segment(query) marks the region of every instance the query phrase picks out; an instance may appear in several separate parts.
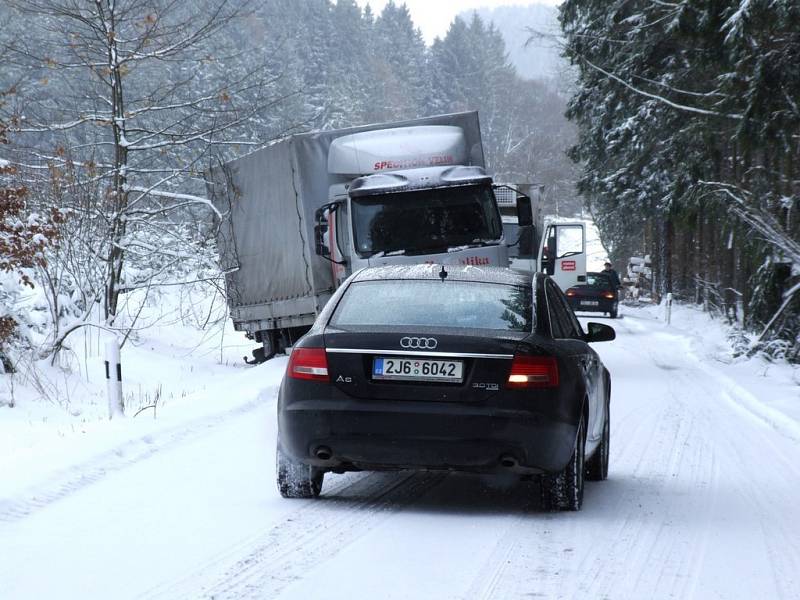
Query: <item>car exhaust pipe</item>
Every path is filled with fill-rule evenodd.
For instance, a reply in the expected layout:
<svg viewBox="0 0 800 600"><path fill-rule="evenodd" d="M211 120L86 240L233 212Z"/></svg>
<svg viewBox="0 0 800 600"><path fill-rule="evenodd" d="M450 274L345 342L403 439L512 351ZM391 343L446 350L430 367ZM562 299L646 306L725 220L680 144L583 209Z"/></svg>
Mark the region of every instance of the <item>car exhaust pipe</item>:
<svg viewBox="0 0 800 600"><path fill-rule="evenodd" d="M331 449L326 446L318 446L314 452L314 456L318 459L326 461L332 459L332 453Z"/></svg>
<svg viewBox="0 0 800 600"><path fill-rule="evenodd" d="M500 459L500 464L505 468L509 468L509 469L517 467L518 463L517 459L510 455L503 455Z"/></svg>

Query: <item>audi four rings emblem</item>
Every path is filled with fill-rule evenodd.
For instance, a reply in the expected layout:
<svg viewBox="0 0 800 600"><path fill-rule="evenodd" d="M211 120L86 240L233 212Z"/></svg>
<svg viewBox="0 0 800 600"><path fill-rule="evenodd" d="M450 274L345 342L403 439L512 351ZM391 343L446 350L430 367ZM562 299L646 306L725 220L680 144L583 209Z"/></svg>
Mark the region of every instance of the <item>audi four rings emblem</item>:
<svg viewBox="0 0 800 600"><path fill-rule="evenodd" d="M405 337L400 340L401 347L405 349L414 349L433 350L438 346L438 342L435 338L413 337Z"/></svg>

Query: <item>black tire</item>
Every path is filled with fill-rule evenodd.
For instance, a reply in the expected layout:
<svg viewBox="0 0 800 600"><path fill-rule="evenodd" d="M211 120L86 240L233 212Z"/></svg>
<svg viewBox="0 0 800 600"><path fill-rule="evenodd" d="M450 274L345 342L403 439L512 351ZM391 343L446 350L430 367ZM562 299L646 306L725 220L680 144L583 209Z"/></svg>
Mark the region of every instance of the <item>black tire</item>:
<svg viewBox="0 0 800 600"><path fill-rule="evenodd" d="M602 481L607 479L608 475L610 444L610 407L607 400L606 406L605 417L601 441L594 453L586 462L586 478L591 481Z"/></svg>
<svg viewBox="0 0 800 600"><path fill-rule="evenodd" d="M295 461L285 454L279 446L276 453L276 475L278 490L283 498L317 498L320 494L322 488L325 472L321 469Z"/></svg>
<svg viewBox="0 0 800 600"><path fill-rule="evenodd" d="M264 331L262 334L262 344L264 357L264 361L270 360L276 355L277 351L276 334L271 331Z"/></svg>
<svg viewBox="0 0 800 600"><path fill-rule="evenodd" d="M618 308L614 308L613 310L609 312L609 315L611 319L615 319L618 318Z"/></svg>
<svg viewBox="0 0 800 600"><path fill-rule="evenodd" d="M585 419L581 417L578 427L573 454L571 459L567 466L559 473L542 475L540 479L541 489L541 504L543 509L549 511L558 511L562 510L579 511L582 506L584 490L585 460Z"/></svg>

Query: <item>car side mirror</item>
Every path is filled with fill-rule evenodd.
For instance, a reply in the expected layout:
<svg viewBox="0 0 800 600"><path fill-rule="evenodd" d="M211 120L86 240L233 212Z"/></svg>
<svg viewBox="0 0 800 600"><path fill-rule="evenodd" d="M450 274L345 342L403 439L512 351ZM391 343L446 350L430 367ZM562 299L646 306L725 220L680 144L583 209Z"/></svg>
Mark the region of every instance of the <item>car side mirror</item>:
<svg viewBox="0 0 800 600"><path fill-rule="evenodd" d="M588 331L585 336L585 341L589 343L598 342L613 341L616 337L615 330L609 326L601 323L589 322L587 325Z"/></svg>

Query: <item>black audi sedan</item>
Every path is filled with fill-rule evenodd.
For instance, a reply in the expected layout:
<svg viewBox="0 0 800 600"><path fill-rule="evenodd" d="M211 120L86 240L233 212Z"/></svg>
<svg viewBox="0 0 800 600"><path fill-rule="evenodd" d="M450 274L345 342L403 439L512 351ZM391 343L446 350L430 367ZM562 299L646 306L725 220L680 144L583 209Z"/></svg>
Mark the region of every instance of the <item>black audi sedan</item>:
<svg viewBox="0 0 800 600"><path fill-rule="evenodd" d="M547 276L499 268L416 265L368 268L353 274L334 294L310 331L293 348L279 394L278 414L277 483L283 497L318 497L325 473L364 470L447 470L486 473L510 473L541 478L542 505L549 510L580 510L585 479L604 480L608 472L610 375L589 343L613 340L614 329L592 322L584 333L558 286Z"/></svg>
<svg viewBox="0 0 800 600"><path fill-rule="evenodd" d="M565 293L571 308L576 311L607 313L613 319L618 317L618 293L609 276L601 272L588 272L585 283L568 288Z"/></svg>

